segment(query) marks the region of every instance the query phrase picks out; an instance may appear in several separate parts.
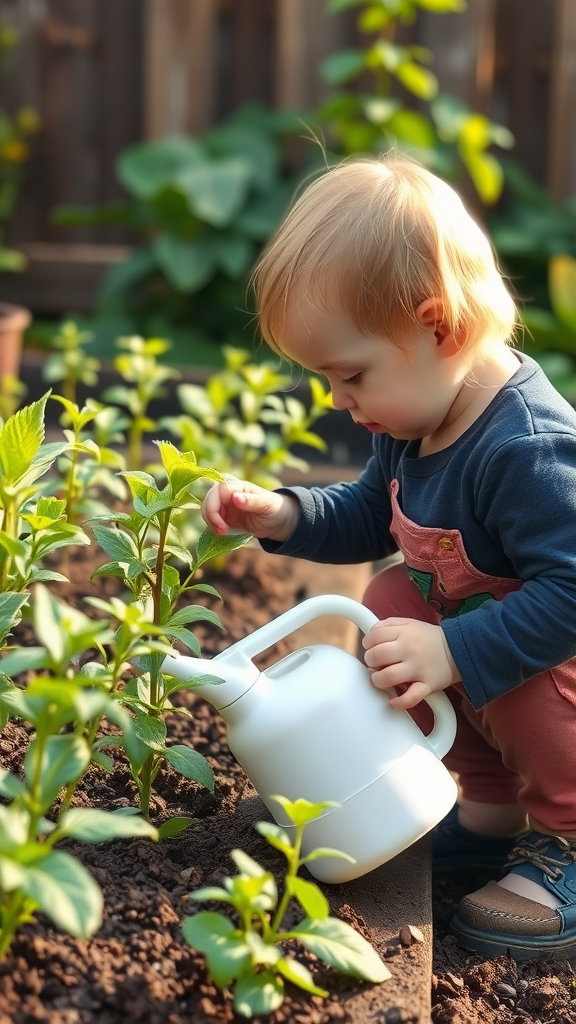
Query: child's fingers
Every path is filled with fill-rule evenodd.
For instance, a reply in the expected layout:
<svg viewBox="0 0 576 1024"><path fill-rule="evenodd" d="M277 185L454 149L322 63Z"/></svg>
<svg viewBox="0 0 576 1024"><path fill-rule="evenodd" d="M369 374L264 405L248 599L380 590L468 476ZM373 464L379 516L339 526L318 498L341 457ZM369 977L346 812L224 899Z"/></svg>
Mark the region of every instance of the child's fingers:
<svg viewBox="0 0 576 1024"><path fill-rule="evenodd" d="M391 706L399 709L408 710L414 707L427 697L431 691L428 685L421 681L417 681L410 684L404 693L391 698L389 702Z"/></svg>
<svg viewBox="0 0 576 1024"><path fill-rule="evenodd" d="M201 510L202 516L208 527L218 534L225 534L228 530L228 524L226 521L226 505L231 496L230 488L226 485L215 484L206 495L203 502Z"/></svg>

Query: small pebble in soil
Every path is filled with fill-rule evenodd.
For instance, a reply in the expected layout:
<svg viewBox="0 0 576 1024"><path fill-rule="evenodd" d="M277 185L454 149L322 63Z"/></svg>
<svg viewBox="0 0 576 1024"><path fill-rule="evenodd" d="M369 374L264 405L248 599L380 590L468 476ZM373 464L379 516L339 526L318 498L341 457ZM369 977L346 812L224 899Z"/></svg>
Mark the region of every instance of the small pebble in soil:
<svg viewBox="0 0 576 1024"><path fill-rule="evenodd" d="M422 943L424 942L424 935L420 929L413 925L405 925L400 929L399 936L401 944L406 947L410 946L413 942Z"/></svg>
<svg viewBox="0 0 576 1024"><path fill-rule="evenodd" d="M402 1008L394 1006L390 1008L385 1012L384 1019L384 1024L418 1024L419 1017L412 1014L408 1011Z"/></svg>
<svg viewBox="0 0 576 1024"><path fill-rule="evenodd" d="M501 995L508 998L513 1000L517 998L517 990L510 985L503 983L498 983L495 987L495 991Z"/></svg>

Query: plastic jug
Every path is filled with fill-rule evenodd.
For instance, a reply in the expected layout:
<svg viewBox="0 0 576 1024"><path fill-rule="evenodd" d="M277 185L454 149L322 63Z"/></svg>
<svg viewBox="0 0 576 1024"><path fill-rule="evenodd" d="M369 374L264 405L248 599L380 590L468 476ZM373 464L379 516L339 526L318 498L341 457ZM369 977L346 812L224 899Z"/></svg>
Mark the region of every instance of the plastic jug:
<svg viewBox="0 0 576 1024"><path fill-rule="evenodd" d="M337 884L363 875L397 855L434 827L454 805L458 788L441 760L451 747L457 730L453 707L442 692L427 698L435 719L432 733L426 738L406 711L390 707L387 694L373 686L368 668L352 655L331 645L313 645L297 650L262 672L251 659L314 618L327 615L347 617L366 633L378 619L360 603L342 596L332 595L309 598L208 661L191 657L167 657L162 666L163 673L184 680L208 672L223 678L222 684L204 683L197 692L217 708L226 721L229 747L278 824L292 835L294 827L270 796L278 793L293 801L302 797L312 802L335 801L341 806L328 809L304 830L303 856L318 846L342 850L354 858L354 864L332 856L311 862L308 869L318 880Z"/></svg>

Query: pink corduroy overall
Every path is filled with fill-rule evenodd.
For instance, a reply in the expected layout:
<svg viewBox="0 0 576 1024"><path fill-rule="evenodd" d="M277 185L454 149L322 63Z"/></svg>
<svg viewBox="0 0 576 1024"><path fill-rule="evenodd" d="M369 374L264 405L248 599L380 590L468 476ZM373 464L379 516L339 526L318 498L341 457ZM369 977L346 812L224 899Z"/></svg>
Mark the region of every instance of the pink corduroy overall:
<svg viewBox="0 0 576 1024"><path fill-rule="evenodd" d="M454 706L458 723L456 741L443 763L458 774L463 797L482 802L520 804L537 830L557 834L576 831L576 658L536 676L476 711L466 696L462 683L451 686L445 691ZM393 512L391 531L404 558L404 564L396 564L374 576L362 600L380 618L405 617L437 624L443 617L470 612L488 598L499 600L523 585L521 581L489 576L479 571L469 562L460 531L417 526L404 515L398 502L399 481L393 480L390 487ZM425 733L430 731L432 720L430 709L423 702L410 712Z"/></svg>

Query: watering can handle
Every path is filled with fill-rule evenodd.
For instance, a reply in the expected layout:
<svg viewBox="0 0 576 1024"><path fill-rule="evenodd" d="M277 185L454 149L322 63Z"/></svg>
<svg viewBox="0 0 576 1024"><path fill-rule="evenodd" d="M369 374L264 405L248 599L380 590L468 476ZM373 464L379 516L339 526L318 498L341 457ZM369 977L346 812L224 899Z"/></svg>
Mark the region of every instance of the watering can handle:
<svg viewBox="0 0 576 1024"><path fill-rule="evenodd" d="M376 615L359 602L341 595L320 595L304 601L253 632L239 641L226 651L214 658L213 662L223 661L241 654L250 659L281 640L300 627L321 616L334 615L349 619L365 634L379 621ZM434 714L434 726L432 732L425 738L439 758L443 758L452 745L456 732L456 719L454 710L449 700L442 692L429 695L426 699Z"/></svg>

